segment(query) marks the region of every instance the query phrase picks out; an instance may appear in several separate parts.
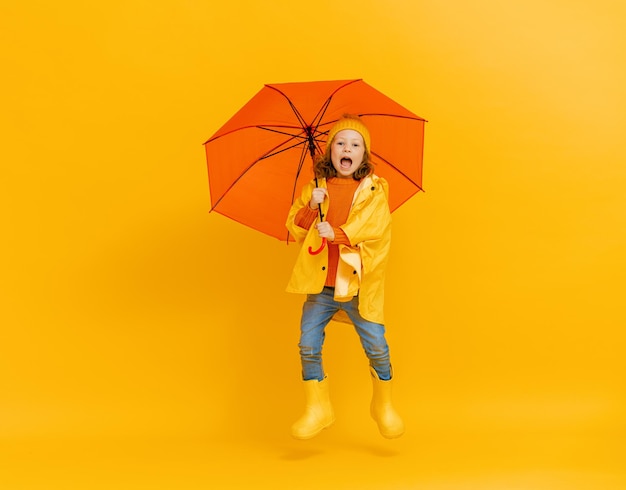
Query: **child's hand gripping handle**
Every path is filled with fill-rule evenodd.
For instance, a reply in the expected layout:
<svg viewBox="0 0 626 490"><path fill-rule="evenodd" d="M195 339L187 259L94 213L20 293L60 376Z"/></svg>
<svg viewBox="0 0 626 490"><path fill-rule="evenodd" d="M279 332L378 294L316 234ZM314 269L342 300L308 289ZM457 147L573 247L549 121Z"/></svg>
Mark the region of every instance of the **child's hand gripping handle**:
<svg viewBox="0 0 626 490"><path fill-rule="evenodd" d="M317 206L320 222L323 221L324 216L321 210L321 204L324 200L328 191L324 188L317 187L313 190L309 206L314 209L314 206ZM313 255L317 255L323 250L328 240L324 237L322 240L321 246L316 250L314 250L309 246L308 250L309 254ZM316 180L316 187L317 185L317 177Z"/></svg>

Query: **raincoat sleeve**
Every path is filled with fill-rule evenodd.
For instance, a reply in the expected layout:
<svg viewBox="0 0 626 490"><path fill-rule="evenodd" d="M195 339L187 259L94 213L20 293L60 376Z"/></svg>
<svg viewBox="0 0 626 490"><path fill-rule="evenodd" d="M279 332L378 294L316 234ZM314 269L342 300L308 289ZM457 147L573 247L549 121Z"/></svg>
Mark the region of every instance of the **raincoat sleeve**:
<svg viewBox="0 0 626 490"><path fill-rule="evenodd" d="M379 177L372 185L369 190L370 194L363 200L356 203L346 223L340 227L345 232L349 239L352 246L357 246L363 242L382 239L387 232L391 222L391 216L388 203L388 185L385 179Z"/></svg>
<svg viewBox="0 0 626 490"><path fill-rule="evenodd" d="M318 210L312 210L309 206L305 206L298 211L295 216L294 221L295 224L303 228L309 229L315 221L318 216Z"/></svg>
<svg viewBox="0 0 626 490"><path fill-rule="evenodd" d="M295 223L295 218L298 212L309 204L315 186L313 182L309 182L303 189L300 197L295 200L289 211L286 224L287 229L296 241L300 243L305 239L309 230L300 226Z"/></svg>

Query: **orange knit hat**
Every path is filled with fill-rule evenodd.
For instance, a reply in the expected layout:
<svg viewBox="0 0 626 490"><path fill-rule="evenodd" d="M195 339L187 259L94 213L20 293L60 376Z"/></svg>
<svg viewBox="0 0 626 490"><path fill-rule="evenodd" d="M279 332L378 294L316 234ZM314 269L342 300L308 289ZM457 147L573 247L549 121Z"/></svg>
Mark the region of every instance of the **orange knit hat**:
<svg viewBox="0 0 626 490"><path fill-rule="evenodd" d="M329 131L327 139L327 145L331 144L333 139L338 132L347 129L351 129L357 131L363 138L365 145L365 151L369 153L371 141L369 131L363 122L357 115L345 114L333 125Z"/></svg>

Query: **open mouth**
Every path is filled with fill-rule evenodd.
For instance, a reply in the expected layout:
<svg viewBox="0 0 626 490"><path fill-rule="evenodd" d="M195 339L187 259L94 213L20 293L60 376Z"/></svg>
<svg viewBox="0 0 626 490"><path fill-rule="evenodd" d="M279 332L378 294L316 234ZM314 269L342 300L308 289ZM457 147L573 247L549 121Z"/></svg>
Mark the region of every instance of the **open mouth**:
<svg viewBox="0 0 626 490"><path fill-rule="evenodd" d="M343 169L348 169L350 168L352 164L352 160L349 158L342 158L340 161L340 167Z"/></svg>

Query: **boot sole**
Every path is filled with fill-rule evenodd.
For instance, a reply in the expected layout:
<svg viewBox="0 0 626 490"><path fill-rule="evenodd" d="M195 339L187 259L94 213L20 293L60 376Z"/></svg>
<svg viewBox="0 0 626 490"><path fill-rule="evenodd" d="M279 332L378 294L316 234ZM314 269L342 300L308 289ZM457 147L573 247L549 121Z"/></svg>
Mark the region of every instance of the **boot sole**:
<svg viewBox="0 0 626 490"><path fill-rule="evenodd" d="M312 438L318 435L324 430L331 427L335 422L333 419L330 423L322 427L317 431L313 433L304 435L300 435L292 433L292 437L298 440L307 440Z"/></svg>

